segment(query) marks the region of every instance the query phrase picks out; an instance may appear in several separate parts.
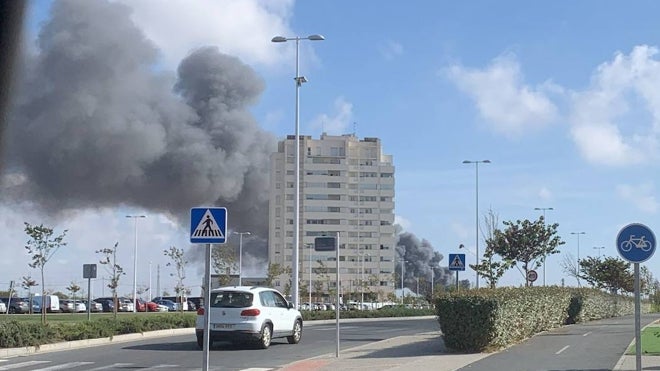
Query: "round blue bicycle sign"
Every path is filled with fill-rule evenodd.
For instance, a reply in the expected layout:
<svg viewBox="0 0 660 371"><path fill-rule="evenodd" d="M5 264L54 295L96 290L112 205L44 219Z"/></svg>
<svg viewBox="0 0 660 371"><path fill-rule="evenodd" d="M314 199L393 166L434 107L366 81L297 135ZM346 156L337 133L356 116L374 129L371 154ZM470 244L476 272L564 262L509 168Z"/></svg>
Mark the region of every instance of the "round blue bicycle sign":
<svg viewBox="0 0 660 371"><path fill-rule="evenodd" d="M656 239L654 233L645 225L637 223L632 223L621 229L617 236L616 243L617 249L620 255L626 260L633 263L641 263L651 258L655 252L656 244Z"/></svg>

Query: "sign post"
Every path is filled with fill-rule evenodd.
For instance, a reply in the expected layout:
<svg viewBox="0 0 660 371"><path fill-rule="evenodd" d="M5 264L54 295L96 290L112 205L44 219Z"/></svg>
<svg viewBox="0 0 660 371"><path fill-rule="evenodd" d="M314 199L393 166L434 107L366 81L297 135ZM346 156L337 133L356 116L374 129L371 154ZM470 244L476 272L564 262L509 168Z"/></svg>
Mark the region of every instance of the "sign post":
<svg viewBox="0 0 660 371"><path fill-rule="evenodd" d="M87 303L87 318L89 322L91 319L91 279L97 277L97 264L83 264L83 278L88 278ZM42 305L45 305L45 301L42 299Z"/></svg>
<svg viewBox="0 0 660 371"><path fill-rule="evenodd" d="M191 209L190 236L190 242L193 244L206 244L205 274L204 315L203 356L202 371L209 371L210 328L210 323L211 269L211 243L223 244L226 242L227 222L227 209L223 207L201 207Z"/></svg>
<svg viewBox="0 0 660 371"><path fill-rule="evenodd" d="M619 253L624 259L634 264L634 280L635 302L635 338L636 360L636 371L642 371L641 356L641 325L640 292L639 263L646 261L652 257L655 251L656 245L656 239L652 230L643 224L633 223L622 228L619 232L616 239L616 246Z"/></svg>
<svg viewBox="0 0 660 371"><path fill-rule="evenodd" d="M340 342L340 326L339 322L340 314L340 284L339 261L339 233L337 232L335 237L330 237L324 236L315 238L315 251L319 252L330 251L336 251L336 303L335 307L336 315L336 358L339 358Z"/></svg>
<svg viewBox="0 0 660 371"><path fill-rule="evenodd" d="M449 256L449 267L448 267L450 271L456 271L456 286L457 292L459 289L459 271L465 271L465 254L454 254L450 253Z"/></svg>
<svg viewBox="0 0 660 371"><path fill-rule="evenodd" d="M532 286L533 282L534 282L537 280L538 276L537 272L534 270L529 270L526 275L526 278L529 283L530 283L529 286Z"/></svg>

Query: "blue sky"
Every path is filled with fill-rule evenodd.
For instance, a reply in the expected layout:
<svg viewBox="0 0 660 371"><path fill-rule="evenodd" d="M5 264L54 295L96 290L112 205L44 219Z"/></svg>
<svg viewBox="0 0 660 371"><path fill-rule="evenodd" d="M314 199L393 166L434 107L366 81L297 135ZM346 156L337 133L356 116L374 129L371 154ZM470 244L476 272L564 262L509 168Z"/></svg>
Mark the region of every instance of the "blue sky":
<svg viewBox="0 0 660 371"><path fill-rule="evenodd" d="M604 246L602 254L616 256L615 237L622 226L636 221L658 229L658 162L660 151L660 63L657 19L660 3L652 1L625 3L610 1L555 2L498 1L444 2L430 1L384 2L329 1L325 2L260 1L171 1L165 6L155 0L126 1L134 10L134 20L161 50L160 69L173 70L190 49L211 44L251 65L264 80L266 89L252 111L260 125L280 138L292 133L294 100L294 45L270 43L271 36L324 34L326 41L300 43L300 69L309 81L301 90L301 133L318 137L323 130L336 134L356 132L359 137L381 137L385 153L393 155L396 168L396 216L405 229L428 241L446 258L461 243L474 250L475 238L475 168L461 161L490 159L493 163L479 166L479 214L491 208L502 221L539 217L536 207L553 207L546 213L547 221L559 223L559 233L566 244L547 262L546 282L557 285L564 276L559 265L565 253L577 254L577 237L570 232L580 232L580 256L598 254L593 246ZM127 248L133 244L133 224L123 216L140 212L150 216L139 223L140 261L152 261L154 287L157 263L161 265L161 287L173 286L161 251L171 245L188 248L186 226L178 226L165 216L130 208L77 211L66 220L53 221L57 228L69 228L70 246L58 253L51 272L64 287L72 280L81 281L81 273L66 267L82 255L94 260L83 246L105 244L111 238ZM22 220L39 220L39 211L27 210L14 214L10 206L4 206L2 246L23 246ZM51 2L36 1L29 12L28 33L35 36ZM3 282L26 275L22 257L0 264ZM517 271L508 272L501 283L517 286L524 281ZM196 286L201 267L189 270L187 284ZM646 264L657 277L660 256L654 256ZM148 266L141 264L138 281L147 282ZM124 265L133 267L128 250L123 256ZM475 279L472 271L463 275Z"/></svg>

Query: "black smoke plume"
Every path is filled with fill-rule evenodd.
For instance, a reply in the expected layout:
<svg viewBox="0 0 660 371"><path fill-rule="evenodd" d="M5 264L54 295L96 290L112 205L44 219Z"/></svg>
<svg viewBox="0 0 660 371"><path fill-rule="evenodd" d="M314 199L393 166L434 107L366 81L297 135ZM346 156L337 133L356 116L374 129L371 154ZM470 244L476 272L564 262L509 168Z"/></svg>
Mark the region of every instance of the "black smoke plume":
<svg viewBox="0 0 660 371"><path fill-rule="evenodd" d="M24 181L5 184L1 197L6 201L31 200L48 213L57 215L61 210L129 206L170 214L186 226L190 207L214 205L226 206L230 210L229 229L248 230L258 236L267 237L267 215L269 154L276 149L276 138L260 128L249 111L264 89L264 82L251 68L234 57L222 54L214 46L195 50L181 62L176 75L158 65L158 49L131 20L129 7L109 1L64 0L53 2L50 17L42 27L37 42L37 53L25 56L18 99L10 115L7 172Z"/></svg>

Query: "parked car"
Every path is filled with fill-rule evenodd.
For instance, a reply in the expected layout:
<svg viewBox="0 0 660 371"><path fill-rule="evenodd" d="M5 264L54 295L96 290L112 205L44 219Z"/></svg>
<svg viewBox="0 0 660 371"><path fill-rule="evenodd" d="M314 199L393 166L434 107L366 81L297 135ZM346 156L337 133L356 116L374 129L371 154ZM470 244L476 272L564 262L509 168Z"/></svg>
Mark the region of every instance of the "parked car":
<svg viewBox="0 0 660 371"><path fill-rule="evenodd" d="M136 300L135 298L134 304L137 312L146 312L147 310L147 306L145 301L141 299L137 298Z"/></svg>
<svg viewBox="0 0 660 371"><path fill-rule="evenodd" d="M0 301L3 301L5 305L8 309L9 314L14 314L29 313L30 309L28 301L21 298L14 297L8 298L10 297L0 297Z"/></svg>
<svg viewBox="0 0 660 371"><path fill-rule="evenodd" d="M152 300L152 301L156 302L156 300L169 300L177 304L177 310L180 310L182 307L185 312L191 309L188 306L188 300L185 296L182 303L181 298L180 296L168 296L166 297L157 297ZM180 306L183 305L183 307Z"/></svg>
<svg viewBox="0 0 660 371"><path fill-rule="evenodd" d="M6 304L2 301L0 301L0 314L5 314L7 313L7 309Z"/></svg>
<svg viewBox="0 0 660 371"><path fill-rule="evenodd" d="M90 312L103 312L103 306L101 303L93 301L82 300L82 301L88 309L89 308L90 308Z"/></svg>
<svg viewBox="0 0 660 371"><path fill-rule="evenodd" d="M50 313L55 312L60 312L60 300L58 296L54 295L47 295L43 296L32 296L32 305L33 313L40 313L42 306L46 306L46 311ZM29 302L29 299L25 299L25 300Z"/></svg>
<svg viewBox="0 0 660 371"><path fill-rule="evenodd" d="M95 302L101 304L103 313L104 312L113 312L114 310L114 306L113 301L110 297L110 299L104 298L98 298L93 300Z"/></svg>
<svg viewBox="0 0 660 371"><path fill-rule="evenodd" d="M71 313L86 312L87 308L86 308L85 304L78 300L64 299L60 301L60 309L62 312Z"/></svg>
<svg viewBox="0 0 660 371"><path fill-rule="evenodd" d="M290 344L297 344L302 337L303 321L301 313L290 304L278 290L265 287L255 287L240 286L215 289L211 291L210 307L197 309L196 336L199 347L203 347L204 324L204 316L205 310L209 310L210 326L210 346L214 340L224 340L234 342L248 341L256 343L260 348L265 349L270 346L272 338L281 338L285 337Z"/></svg>
<svg viewBox="0 0 660 371"><path fill-rule="evenodd" d="M152 301L158 305L162 305L167 307L168 309L168 311L176 311L178 310L178 306L177 303L167 299L156 299Z"/></svg>
<svg viewBox="0 0 660 371"><path fill-rule="evenodd" d="M131 299L124 297L117 297L117 312L132 312L134 307ZM112 312L114 305L113 297L101 297L94 299L94 301L101 302L105 311ZM102 303L105 301L110 301L110 305ZM106 310L106 308L109 309L110 310Z"/></svg>

